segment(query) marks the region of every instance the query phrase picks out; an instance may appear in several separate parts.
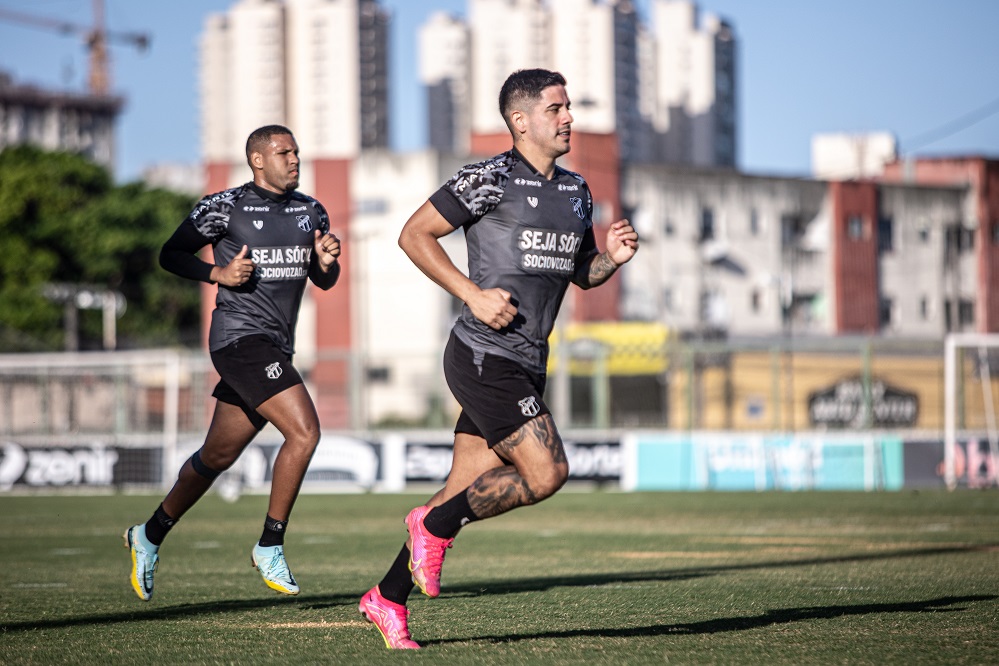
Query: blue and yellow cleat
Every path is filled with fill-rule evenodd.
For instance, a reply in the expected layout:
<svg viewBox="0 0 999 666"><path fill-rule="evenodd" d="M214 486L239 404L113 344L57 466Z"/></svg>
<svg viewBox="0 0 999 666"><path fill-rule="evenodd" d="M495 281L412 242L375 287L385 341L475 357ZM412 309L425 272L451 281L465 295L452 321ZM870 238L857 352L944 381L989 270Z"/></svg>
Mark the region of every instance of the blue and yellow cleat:
<svg viewBox="0 0 999 666"><path fill-rule="evenodd" d="M124 544L130 551L132 562L132 569L130 579L131 584L138 597L144 601L150 600L153 592L153 579L158 563L158 551L159 547L146 540L144 523L129 528L123 535Z"/></svg>
<svg viewBox="0 0 999 666"><path fill-rule="evenodd" d="M251 553L251 562L257 569L268 587L280 593L291 595L297 595L300 589L289 568L283 553L283 545L266 547L256 544Z"/></svg>

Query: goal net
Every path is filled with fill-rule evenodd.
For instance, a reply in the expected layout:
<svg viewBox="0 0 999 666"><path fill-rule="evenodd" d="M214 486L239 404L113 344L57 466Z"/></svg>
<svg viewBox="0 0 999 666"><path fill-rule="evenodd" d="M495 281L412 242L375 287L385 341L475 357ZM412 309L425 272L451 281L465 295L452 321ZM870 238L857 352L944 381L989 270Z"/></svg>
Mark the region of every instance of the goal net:
<svg viewBox="0 0 999 666"><path fill-rule="evenodd" d="M948 335L945 342L945 395L944 479L949 490L965 483L969 487L984 487L995 485L999 468L999 428L997 424L997 400L999 392L999 334L960 333Z"/></svg>
<svg viewBox="0 0 999 666"><path fill-rule="evenodd" d="M202 440L210 412L210 393L214 378L206 354L165 350L140 351L0 355L0 490L83 487L130 488L160 488L171 483L184 453L190 454L188 443Z"/></svg>

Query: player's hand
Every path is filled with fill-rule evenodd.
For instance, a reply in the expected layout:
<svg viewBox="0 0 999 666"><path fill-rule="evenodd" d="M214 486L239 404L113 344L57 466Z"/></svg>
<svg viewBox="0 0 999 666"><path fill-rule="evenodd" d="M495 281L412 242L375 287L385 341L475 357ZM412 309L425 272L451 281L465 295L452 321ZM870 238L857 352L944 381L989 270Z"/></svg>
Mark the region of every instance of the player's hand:
<svg viewBox="0 0 999 666"><path fill-rule="evenodd" d="M619 220L611 225L608 230L606 242L606 254L615 264L619 266L629 261L635 254L639 246L638 235L628 220Z"/></svg>
<svg viewBox="0 0 999 666"><path fill-rule="evenodd" d="M314 248L319 261L319 265L323 272L327 272L337 260L341 252L340 242L338 238L331 232L324 235L320 230L316 229L314 239Z"/></svg>
<svg viewBox="0 0 999 666"><path fill-rule="evenodd" d="M500 330L510 324L517 314L517 309L511 302L511 293L499 288L493 288L478 291L474 297L470 298L466 303L475 317L495 330Z"/></svg>
<svg viewBox="0 0 999 666"><path fill-rule="evenodd" d="M248 253L248 248L245 244L240 251L226 267L215 267L212 272L212 279L219 284L229 287L236 287L245 283L251 278L256 267L255 262L245 257Z"/></svg>

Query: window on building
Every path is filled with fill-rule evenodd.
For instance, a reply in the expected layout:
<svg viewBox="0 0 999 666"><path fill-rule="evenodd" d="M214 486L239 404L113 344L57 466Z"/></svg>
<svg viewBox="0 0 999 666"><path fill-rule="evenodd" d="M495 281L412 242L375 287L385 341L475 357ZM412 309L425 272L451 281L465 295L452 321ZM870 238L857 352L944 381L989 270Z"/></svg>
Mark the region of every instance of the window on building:
<svg viewBox="0 0 999 666"><path fill-rule="evenodd" d="M663 228L663 232L666 237L670 237L674 236L675 232L675 228L673 222L667 218L664 223Z"/></svg>
<svg viewBox="0 0 999 666"><path fill-rule="evenodd" d="M966 326L974 324L975 318L975 311L974 304L971 300L965 299L960 299L958 307L958 315L960 326Z"/></svg>
<svg viewBox="0 0 999 666"><path fill-rule="evenodd" d="M929 304L928 300L925 296L920 299L920 316L923 321L929 320Z"/></svg>
<svg viewBox="0 0 999 666"><path fill-rule="evenodd" d="M355 214L360 215L372 215L385 214L388 210L388 202L384 199L359 199L355 204Z"/></svg>
<svg viewBox="0 0 999 666"><path fill-rule="evenodd" d="M665 312L672 312L674 309L674 293L672 288L668 287L663 289L662 296L662 307Z"/></svg>
<svg viewBox="0 0 999 666"><path fill-rule="evenodd" d="M847 233L849 238L853 240L858 240L863 238L864 234L864 227L863 218L858 215L849 215L847 222Z"/></svg>
<svg viewBox="0 0 999 666"><path fill-rule="evenodd" d="M962 330L974 324L974 317L975 313L974 304L971 300L965 299L958 300L955 307L954 300L948 299L944 303L944 311L945 327L947 331ZM957 318L957 324L955 327L954 320L955 314Z"/></svg>
<svg viewBox="0 0 999 666"><path fill-rule="evenodd" d="M878 223L878 251L883 254L894 252L894 226L892 217L880 217Z"/></svg>
<svg viewBox="0 0 999 666"><path fill-rule="evenodd" d="M750 235L754 237L758 236L760 232L760 227L758 214L757 210L754 208L750 210L749 223L749 227Z"/></svg>
<svg viewBox="0 0 999 666"><path fill-rule="evenodd" d="M800 215L794 214L783 214L780 219L781 225L781 234L782 246L786 248L795 247L800 240L804 232L804 224Z"/></svg>
<svg viewBox="0 0 999 666"><path fill-rule="evenodd" d="M388 383L391 378L391 371L389 367L385 366L369 366L366 370L367 381L371 383Z"/></svg>
<svg viewBox="0 0 999 666"><path fill-rule="evenodd" d="M946 226L945 245L945 254L950 256L971 252L974 248L974 230L966 229L962 224L958 223Z"/></svg>
<svg viewBox="0 0 999 666"><path fill-rule="evenodd" d="M699 239L702 243L703 242L715 239L715 224L713 210L709 207L704 207L701 211L701 215Z"/></svg>
<svg viewBox="0 0 999 666"><path fill-rule="evenodd" d="M890 327L892 323L893 313L893 308L894 304L892 299L887 297L881 297L879 300L879 324L882 329Z"/></svg>
<svg viewBox="0 0 999 666"><path fill-rule="evenodd" d="M761 294L759 289L753 289L750 294L750 308L753 313L759 313L761 306Z"/></svg>
<svg viewBox="0 0 999 666"><path fill-rule="evenodd" d="M923 226L919 231L919 240L924 244L929 243L930 239L930 230L929 226Z"/></svg>

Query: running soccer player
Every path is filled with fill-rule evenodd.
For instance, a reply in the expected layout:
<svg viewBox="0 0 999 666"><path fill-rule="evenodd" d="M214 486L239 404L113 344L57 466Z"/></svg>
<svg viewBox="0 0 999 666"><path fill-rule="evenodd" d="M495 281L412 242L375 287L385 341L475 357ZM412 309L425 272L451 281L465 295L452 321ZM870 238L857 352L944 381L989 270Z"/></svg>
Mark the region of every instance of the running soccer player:
<svg viewBox="0 0 999 666"><path fill-rule="evenodd" d="M297 595L300 589L285 560L283 545L289 517L321 433L315 405L292 362L295 327L307 279L326 291L338 281L340 242L330 231L327 213L318 201L295 190L299 184L299 148L289 128L273 124L253 131L246 141L246 157L254 178L250 183L204 197L164 245L159 258L163 268L183 277L219 285L209 333L209 350L220 379L212 395L218 400L204 444L182 465L177 481L148 521L128 528L123 538L132 558L131 585L141 600L150 600L160 545L175 523L200 499L222 472L229 468L268 421L285 437L274 463L270 500L262 534L250 557L268 587L284 594ZM214 264L201 260L195 254L209 243L214 248Z"/></svg>
<svg viewBox="0 0 999 666"><path fill-rule="evenodd" d="M409 636L407 599L415 583L426 596L438 597L443 557L461 526L546 499L567 481L568 465L560 437L544 399L549 336L570 281L585 290L603 283L638 251L638 235L626 219L613 223L607 233L605 253L598 252L592 226L592 200L585 179L556 165L556 158L569 152L572 117L563 75L543 69L515 71L502 85L498 107L513 137L513 149L485 161L464 167L425 202L404 225L398 244L427 276L465 304L443 352L446 383L462 408L455 429L452 468L443 489L407 515L408 539L384 578L361 598L359 611L377 626L390 650L420 648ZM463 227L468 251L468 278L455 267L438 239Z"/></svg>

